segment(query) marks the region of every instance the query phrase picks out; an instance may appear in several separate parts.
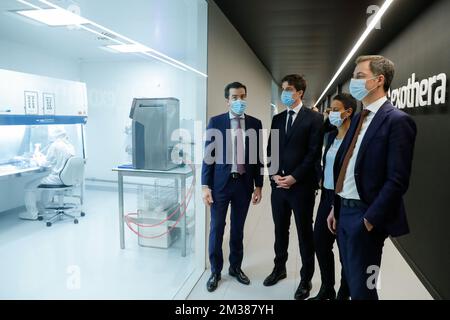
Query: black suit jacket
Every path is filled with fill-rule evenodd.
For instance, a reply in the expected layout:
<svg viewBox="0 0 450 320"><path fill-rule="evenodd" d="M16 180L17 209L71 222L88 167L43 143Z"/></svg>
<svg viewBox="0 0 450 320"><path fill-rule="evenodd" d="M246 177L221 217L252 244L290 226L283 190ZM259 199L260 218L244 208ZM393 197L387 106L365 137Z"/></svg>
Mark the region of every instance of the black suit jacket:
<svg viewBox="0 0 450 320"><path fill-rule="evenodd" d="M284 176L291 175L297 180L297 184L306 185L316 188L318 184L317 163L320 162L323 138L323 116L319 113L313 111L304 106L300 110L294 122L290 131L286 134L286 126L288 113L285 111L274 116L271 127L271 132L267 149L269 176L278 175ZM273 148L272 143L278 142L278 152ZM278 139L274 140L276 136L274 130L278 130ZM275 186L273 180L271 186Z"/></svg>

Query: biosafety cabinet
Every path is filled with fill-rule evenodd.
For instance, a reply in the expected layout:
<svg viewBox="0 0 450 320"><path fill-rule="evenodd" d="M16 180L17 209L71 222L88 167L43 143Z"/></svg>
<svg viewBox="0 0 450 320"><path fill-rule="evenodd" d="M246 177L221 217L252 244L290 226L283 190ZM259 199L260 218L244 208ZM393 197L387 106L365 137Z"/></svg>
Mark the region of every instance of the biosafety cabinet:
<svg viewBox="0 0 450 320"><path fill-rule="evenodd" d="M41 172L42 170L33 160L33 154L38 150L44 151L50 144L49 130L50 126L58 125L64 128L71 143L75 148L76 155L86 159L85 138L84 127L87 122L88 108L86 87L84 83L0 69L0 180L15 176L19 176L25 173Z"/></svg>

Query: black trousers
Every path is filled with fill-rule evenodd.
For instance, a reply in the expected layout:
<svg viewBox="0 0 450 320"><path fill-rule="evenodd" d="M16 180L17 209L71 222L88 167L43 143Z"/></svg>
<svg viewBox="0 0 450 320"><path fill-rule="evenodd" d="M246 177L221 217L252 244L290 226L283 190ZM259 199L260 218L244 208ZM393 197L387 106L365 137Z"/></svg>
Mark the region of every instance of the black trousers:
<svg viewBox="0 0 450 320"><path fill-rule="evenodd" d="M272 186L271 202L272 206L272 214L275 227L275 242L274 246L275 254L275 268L281 269L285 267L288 257L289 233L291 217L292 211L294 215L302 263L300 274L302 281L311 281L314 271L314 250L313 227L313 214L315 199L315 191L313 186L294 185L291 189L283 189Z"/></svg>
<svg viewBox="0 0 450 320"><path fill-rule="evenodd" d="M335 264L333 251L333 247L336 237L328 228L327 223L327 218L331 210L334 199L335 191L323 188L322 189L321 196L314 226L314 245L320 269L322 286L328 290L334 290L335 280ZM349 291L343 268L341 269L341 281L340 288L347 294ZM340 256L341 263L342 265L342 260Z"/></svg>

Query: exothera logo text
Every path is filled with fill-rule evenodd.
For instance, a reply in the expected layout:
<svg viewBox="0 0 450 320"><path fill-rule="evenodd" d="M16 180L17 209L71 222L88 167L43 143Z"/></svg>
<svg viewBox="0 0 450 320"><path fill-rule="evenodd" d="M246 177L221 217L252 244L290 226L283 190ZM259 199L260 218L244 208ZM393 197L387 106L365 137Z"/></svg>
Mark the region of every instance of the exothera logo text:
<svg viewBox="0 0 450 320"><path fill-rule="evenodd" d="M445 72L431 77L416 81L416 76L414 72L409 79L407 85L391 91L389 91L389 96L393 105L400 109L409 108L429 106L443 104L446 102L446 85L447 81Z"/></svg>

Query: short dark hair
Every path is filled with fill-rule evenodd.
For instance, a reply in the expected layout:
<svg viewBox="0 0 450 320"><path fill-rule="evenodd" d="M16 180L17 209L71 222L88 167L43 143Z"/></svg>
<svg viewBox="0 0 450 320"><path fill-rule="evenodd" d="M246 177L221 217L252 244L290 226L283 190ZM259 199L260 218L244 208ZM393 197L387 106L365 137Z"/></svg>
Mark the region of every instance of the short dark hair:
<svg viewBox="0 0 450 320"><path fill-rule="evenodd" d="M247 87L241 83L239 82L233 82L229 84L225 87L225 89L224 94L226 99L228 100L229 98L230 93L230 89L237 89L242 88L244 89L246 94L247 94Z"/></svg>
<svg viewBox="0 0 450 320"><path fill-rule="evenodd" d="M355 114L357 106L357 102L355 98L351 95L347 93L341 93L334 96L332 100L336 100L341 102L344 106L345 110L352 109L352 114L351 112L350 118L353 118L354 113Z"/></svg>
<svg viewBox="0 0 450 320"><path fill-rule="evenodd" d="M393 62L383 56L379 55L363 55L365 56L360 56L356 59L355 64L366 61L370 61L370 68L372 72L375 76L383 75L385 79L384 88L384 92L388 92L395 74L395 67Z"/></svg>
<svg viewBox="0 0 450 320"><path fill-rule="evenodd" d="M302 97L303 99L306 89L306 81L302 75L296 74L292 74L284 77L283 78L281 81L281 83L287 82L288 84L293 86L295 87L297 91L303 91L303 93Z"/></svg>

